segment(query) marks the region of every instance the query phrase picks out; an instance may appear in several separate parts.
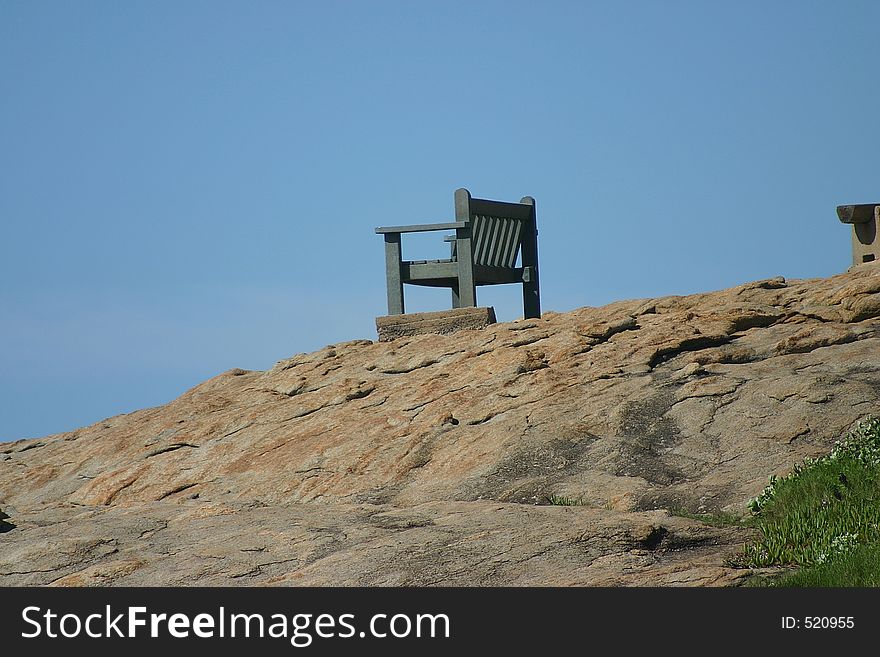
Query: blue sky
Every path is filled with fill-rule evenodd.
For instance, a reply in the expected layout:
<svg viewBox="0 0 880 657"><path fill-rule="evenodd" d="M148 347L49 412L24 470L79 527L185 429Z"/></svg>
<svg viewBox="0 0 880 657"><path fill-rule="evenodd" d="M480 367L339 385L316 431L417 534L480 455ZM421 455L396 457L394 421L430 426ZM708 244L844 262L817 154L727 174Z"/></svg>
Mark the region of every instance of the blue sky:
<svg viewBox="0 0 880 657"><path fill-rule="evenodd" d="M385 312L383 248L374 226L451 220L454 189L467 186L474 196L512 201L529 194L537 199L543 308L560 311L622 299L713 290L777 275L793 278L829 276L849 266L849 228L836 221L836 204L880 201L876 160L880 140L877 32L880 2L842 2L405 2L0 1L0 440L66 431L123 412L164 403L210 376L233 367L264 370L281 358L343 340L375 337L374 317ZM479 304L494 305L501 321L522 313L517 286L479 288ZM448 291L407 288L408 311L439 310L448 306ZM437 235L404 243L405 257L443 257L446 247Z"/></svg>

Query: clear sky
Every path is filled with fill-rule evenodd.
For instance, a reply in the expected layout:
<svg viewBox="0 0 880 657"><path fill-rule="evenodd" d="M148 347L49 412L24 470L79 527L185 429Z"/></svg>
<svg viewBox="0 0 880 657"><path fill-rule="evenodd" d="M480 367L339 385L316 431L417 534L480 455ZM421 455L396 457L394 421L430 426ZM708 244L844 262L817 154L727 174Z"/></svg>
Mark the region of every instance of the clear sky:
<svg viewBox="0 0 880 657"><path fill-rule="evenodd" d="M379 225L452 220L454 189L466 186L474 196L511 201L530 194L537 200L543 308L559 312L623 299L714 290L766 277L808 278L841 273L850 263L849 227L837 222L836 204L880 201L877 158L880 151L880 3L874 1L604 2L381 1L0 1L0 440L33 437L75 428L113 415L167 402L190 387L229 368L266 369L282 358L348 339L375 338L374 317L386 313L382 238L372 232ZM494 305L502 322L522 314L518 286L479 288L479 305ZM448 291L407 288L408 311L448 308ZM405 257L444 257L447 248L437 235L404 243Z"/></svg>

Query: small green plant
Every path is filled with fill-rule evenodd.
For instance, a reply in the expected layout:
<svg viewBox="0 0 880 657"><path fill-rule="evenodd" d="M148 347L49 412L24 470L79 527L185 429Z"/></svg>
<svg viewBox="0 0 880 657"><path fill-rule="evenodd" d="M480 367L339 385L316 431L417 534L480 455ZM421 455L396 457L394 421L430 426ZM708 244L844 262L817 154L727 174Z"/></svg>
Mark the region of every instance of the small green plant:
<svg viewBox="0 0 880 657"><path fill-rule="evenodd" d="M845 533L833 538L828 550L818 555L816 559L816 565L820 565L830 560L836 559L853 551L858 546L858 535L854 533Z"/></svg>
<svg viewBox="0 0 880 657"><path fill-rule="evenodd" d="M851 459L859 462L867 468L876 468L880 463L880 418L870 417L864 420L854 429L848 435L844 440L838 441L827 458L833 460Z"/></svg>
<svg viewBox="0 0 880 657"><path fill-rule="evenodd" d="M582 498L575 498L553 494L548 497L548 502L550 505L561 506L582 506L584 503Z"/></svg>
<svg viewBox="0 0 880 657"><path fill-rule="evenodd" d="M863 421L843 439L837 443L828 455L817 459L808 459L784 477L771 477L767 487L748 504L762 535L760 540L745 546L739 558L741 565L762 567L795 565L803 569L822 568L824 572L832 572L839 564L849 560L876 557L877 552L865 551L861 548L880 543L880 454L880 419L871 417Z"/></svg>

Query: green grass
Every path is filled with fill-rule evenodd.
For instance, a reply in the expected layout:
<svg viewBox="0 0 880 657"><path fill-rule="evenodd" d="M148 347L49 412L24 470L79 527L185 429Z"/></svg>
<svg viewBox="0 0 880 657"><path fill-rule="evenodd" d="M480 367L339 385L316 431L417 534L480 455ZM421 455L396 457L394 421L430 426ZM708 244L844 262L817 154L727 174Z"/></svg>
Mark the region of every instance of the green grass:
<svg viewBox="0 0 880 657"><path fill-rule="evenodd" d="M880 586L880 543L857 545L852 551L817 566L803 569L797 572L772 581L772 586L779 587L876 587Z"/></svg>
<svg viewBox="0 0 880 657"><path fill-rule="evenodd" d="M575 498L559 495L550 495L548 498L548 505L565 506L582 506L584 503L582 498Z"/></svg>
<svg viewBox="0 0 880 657"><path fill-rule="evenodd" d="M798 572L769 581L773 586L877 586L880 560L880 419L868 418L836 445L830 454L822 458L808 461L783 478L772 478L766 489L750 503L755 525L761 532L761 539L745 546L737 561L739 565L754 567L798 566Z"/></svg>

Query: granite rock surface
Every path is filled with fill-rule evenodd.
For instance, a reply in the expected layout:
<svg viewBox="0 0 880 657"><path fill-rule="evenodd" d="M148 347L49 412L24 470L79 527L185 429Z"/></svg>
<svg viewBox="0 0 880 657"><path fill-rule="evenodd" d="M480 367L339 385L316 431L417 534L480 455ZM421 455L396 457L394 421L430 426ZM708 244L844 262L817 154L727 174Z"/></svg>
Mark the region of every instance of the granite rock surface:
<svg viewBox="0 0 880 657"><path fill-rule="evenodd" d="M606 585L720 586L740 583L750 571L728 565L753 531L735 526L715 527L688 516L721 512L746 515L746 502L761 491L771 474L782 475L806 457L822 455L862 417L880 411L880 267L871 263L827 279L759 281L705 294L625 301L443 335L422 335L381 342L354 340L283 360L267 371L229 370L162 406L115 417L72 432L0 445L0 507L6 516L0 536L0 585Z"/></svg>

